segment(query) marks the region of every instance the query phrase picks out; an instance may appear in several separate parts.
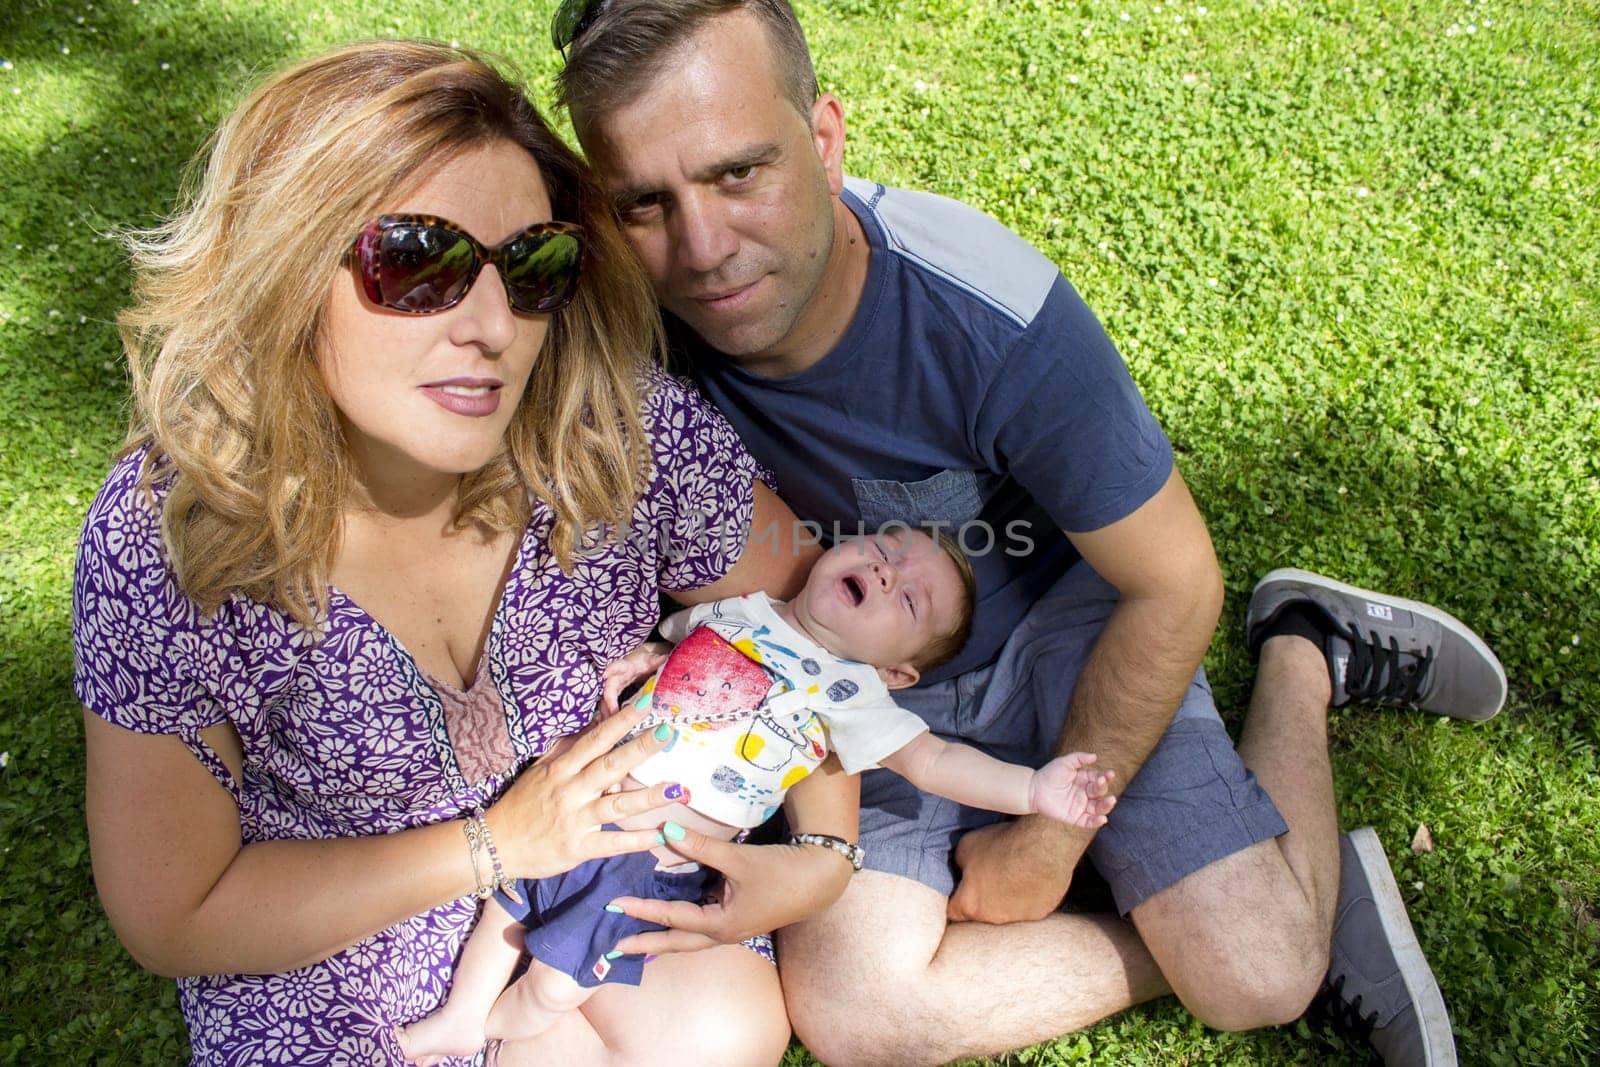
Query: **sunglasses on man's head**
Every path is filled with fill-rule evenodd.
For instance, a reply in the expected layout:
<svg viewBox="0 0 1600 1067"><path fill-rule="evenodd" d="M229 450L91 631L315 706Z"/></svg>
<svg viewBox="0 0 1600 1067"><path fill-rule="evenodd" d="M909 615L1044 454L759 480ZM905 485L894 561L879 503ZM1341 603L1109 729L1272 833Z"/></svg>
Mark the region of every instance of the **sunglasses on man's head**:
<svg viewBox="0 0 1600 1067"><path fill-rule="evenodd" d="M367 299L385 308L411 314L428 314L451 309L465 297L485 264L496 266L511 308L523 313L549 313L568 305L575 294L582 264L583 228L573 223L551 222L532 225L490 250L457 225L431 215L383 215L360 232L346 258L358 268Z"/></svg>
<svg viewBox="0 0 1600 1067"><path fill-rule="evenodd" d="M567 50L598 16L606 0L562 0L552 18L551 34L553 42L565 62Z"/></svg>

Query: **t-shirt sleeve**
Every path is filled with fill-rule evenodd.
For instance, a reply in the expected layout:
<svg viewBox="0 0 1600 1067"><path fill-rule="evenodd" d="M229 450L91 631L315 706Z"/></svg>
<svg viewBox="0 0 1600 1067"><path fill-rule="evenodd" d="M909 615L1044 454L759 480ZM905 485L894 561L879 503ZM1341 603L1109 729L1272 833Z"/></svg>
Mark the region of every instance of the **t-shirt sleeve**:
<svg viewBox="0 0 1600 1067"><path fill-rule="evenodd" d="M677 611L666 616L659 622L659 629L663 639L675 645L682 642L691 632L711 616L717 602L712 602Z"/></svg>
<svg viewBox="0 0 1600 1067"><path fill-rule="evenodd" d="M181 591L162 550L157 507L139 485L139 458L136 454L118 463L91 505L79 544L73 585L72 620L75 695L86 708L114 724L143 733L176 734L189 738L225 719L214 674L229 657L226 633L203 622L195 605Z"/></svg>
<svg viewBox="0 0 1600 1067"><path fill-rule="evenodd" d="M725 576L739 560L751 535L755 481L763 473L726 420L688 383L657 372L650 379L650 393L645 408L646 431L651 435L653 471L637 518L650 530L658 559L660 589L684 592L709 584Z"/></svg>
<svg viewBox="0 0 1600 1067"><path fill-rule="evenodd" d="M886 758L929 729L923 719L900 707L886 694L876 699L866 699L841 706L819 708L817 712L827 729L831 750L838 756L845 773L857 774L876 767Z"/></svg>
<svg viewBox="0 0 1600 1067"><path fill-rule="evenodd" d="M1064 530L1084 532L1102 528L1134 512L1163 486L1173 467L1172 446L1143 399L1119 353L1089 308L1064 278L1058 278L1037 315L1009 349L977 412L974 437L993 469L1008 471Z"/></svg>

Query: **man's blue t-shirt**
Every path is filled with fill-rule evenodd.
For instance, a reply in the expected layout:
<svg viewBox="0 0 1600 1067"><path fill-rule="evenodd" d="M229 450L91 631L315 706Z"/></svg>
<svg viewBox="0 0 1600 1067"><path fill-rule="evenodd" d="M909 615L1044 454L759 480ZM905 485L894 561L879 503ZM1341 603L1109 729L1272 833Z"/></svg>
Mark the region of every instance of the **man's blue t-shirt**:
<svg viewBox="0 0 1600 1067"><path fill-rule="evenodd" d="M925 685L991 662L1030 604L1080 557L1060 531L1094 531L1128 515L1159 491L1174 466L1171 448L1093 313L1051 262L998 222L954 200L848 179L843 199L862 224L871 252L866 286L853 322L832 352L800 374L772 379L747 373L671 321L675 348L704 392L730 420L753 455L774 473L780 494L801 518L820 524L827 540L876 529L886 522L939 523L959 539L974 563L979 597L970 643L954 661L924 677Z"/></svg>

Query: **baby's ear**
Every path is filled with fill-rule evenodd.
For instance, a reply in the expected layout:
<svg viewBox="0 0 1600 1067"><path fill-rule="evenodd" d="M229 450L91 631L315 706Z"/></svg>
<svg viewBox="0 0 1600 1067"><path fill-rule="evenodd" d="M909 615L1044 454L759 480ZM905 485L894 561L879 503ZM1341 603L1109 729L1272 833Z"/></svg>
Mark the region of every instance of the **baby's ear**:
<svg viewBox="0 0 1600 1067"><path fill-rule="evenodd" d="M890 666L880 666L875 668L879 676L891 691L906 688L914 685L920 680L920 671L912 664L908 662Z"/></svg>

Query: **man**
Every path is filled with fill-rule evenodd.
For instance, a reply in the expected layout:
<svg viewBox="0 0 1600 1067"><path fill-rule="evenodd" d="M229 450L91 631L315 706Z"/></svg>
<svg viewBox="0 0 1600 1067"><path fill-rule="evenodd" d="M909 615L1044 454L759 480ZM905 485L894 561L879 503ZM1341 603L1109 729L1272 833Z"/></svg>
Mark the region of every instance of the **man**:
<svg viewBox="0 0 1600 1067"><path fill-rule="evenodd" d="M1220 612L1223 587L1209 537L1160 431L1099 324L1054 266L999 224L954 202L842 177L842 106L818 90L803 36L785 0L571 0L556 15L555 35L568 60L559 87L581 141L608 187L700 385L732 421L796 512L837 535L895 520L940 523L959 533L977 568L980 600L972 641L953 664L900 695L936 731L1036 765L1059 751L1093 750L1126 786L1108 827L1091 834L1032 817L1002 822L920 794L883 771L862 776L863 870L832 909L781 934L782 978L794 1027L826 1063L939 1063L1047 1039L1169 990L1209 1026L1237 1030L1291 1021L1314 999L1370 1037L1391 1063L1454 1063L1447 1015L1374 835L1339 836L1326 742L1326 708L1355 698L1409 704L1460 717L1488 718L1504 701L1504 675L1483 642L1447 614L1296 571L1273 572L1256 588L1248 620L1261 671L1237 752L1217 715L1199 665ZM1056 912L1085 853L1095 862L1133 928L1115 918Z"/></svg>

